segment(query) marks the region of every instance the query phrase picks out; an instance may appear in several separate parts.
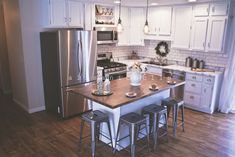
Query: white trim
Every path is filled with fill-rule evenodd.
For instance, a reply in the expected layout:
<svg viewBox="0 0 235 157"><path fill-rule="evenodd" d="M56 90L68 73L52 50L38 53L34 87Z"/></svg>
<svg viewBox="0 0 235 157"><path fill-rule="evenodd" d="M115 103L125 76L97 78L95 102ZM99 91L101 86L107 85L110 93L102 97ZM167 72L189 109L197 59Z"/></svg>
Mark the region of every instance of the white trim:
<svg viewBox="0 0 235 157"><path fill-rule="evenodd" d="M45 110L45 106L39 106L41 107L36 107L28 110L28 111L30 114L33 113L43 111Z"/></svg>
<svg viewBox="0 0 235 157"><path fill-rule="evenodd" d="M24 104L17 100L18 99L13 98L13 101L23 109L28 112L28 109Z"/></svg>
<svg viewBox="0 0 235 157"><path fill-rule="evenodd" d="M13 101L17 104L23 109L30 114L37 112L44 111L45 110L45 106L34 107L34 108L29 109L22 103L14 98L13 97Z"/></svg>

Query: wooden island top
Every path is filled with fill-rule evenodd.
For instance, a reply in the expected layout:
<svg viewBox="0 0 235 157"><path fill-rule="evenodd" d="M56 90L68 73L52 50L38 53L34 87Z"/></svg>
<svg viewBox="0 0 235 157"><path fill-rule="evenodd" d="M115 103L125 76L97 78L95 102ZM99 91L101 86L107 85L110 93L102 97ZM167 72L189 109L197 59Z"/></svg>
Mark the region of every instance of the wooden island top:
<svg viewBox="0 0 235 157"><path fill-rule="evenodd" d="M167 78L165 77L161 77L157 75L145 73L140 86L131 86L129 78L124 78L110 81L111 85L111 90L113 94L108 96L96 96L92 94L92 91L96 89L96 83L90 83L85 85L72 88L71 88L67 91L82 95L86 98L106 106L113 109L129 103L133 102L151 95L156 94L162 91L167 90L171 88L185 84L185 81L178 80L176 79L171 79L177 82L176 83L175 85L169 85L167 82ZM133 92L137 93L137 96L133 98L128 98L125 94L128 92ZM152 85L153 84L157 84L159 90L153 91L149 89L150 85Z"/></svg>

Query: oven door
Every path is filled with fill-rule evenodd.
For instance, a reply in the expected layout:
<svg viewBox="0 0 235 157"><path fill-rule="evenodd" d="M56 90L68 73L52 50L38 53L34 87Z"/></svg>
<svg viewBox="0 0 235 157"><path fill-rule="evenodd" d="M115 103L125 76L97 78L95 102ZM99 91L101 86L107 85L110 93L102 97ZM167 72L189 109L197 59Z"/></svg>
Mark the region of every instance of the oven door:
<svg viewBox="0 0 235 157"><path fill-rule="evenodd" d="M114 80L124 78L127 76L127 71L125 70L122 71L114 72L109 73L109 78L110 80Z"/></svg>

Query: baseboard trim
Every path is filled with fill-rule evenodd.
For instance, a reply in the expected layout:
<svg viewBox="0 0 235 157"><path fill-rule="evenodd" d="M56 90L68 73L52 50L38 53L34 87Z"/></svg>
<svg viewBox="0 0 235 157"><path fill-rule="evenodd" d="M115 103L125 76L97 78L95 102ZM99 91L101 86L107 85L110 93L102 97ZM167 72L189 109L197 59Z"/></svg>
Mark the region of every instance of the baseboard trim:
<svg viewBox="0 0 235 157"><path fill-rule="evenodd" d="M22 103L16 99L14 98L13 97L13 101L17 104L24 110L30 114L37 112L44 111L45 110L45 106L42 106L29 109Z"/></svg>
<svg viewBox="0 0 235 157"><path fill-rule="evenodd" d="M18 99L13 98L13 101L23 109L27 112L28 112L28 109L24 104L17 100Z"/></svg>
<svg viewBox="0 0 235 157"><path fill-rule="evenodd" d="M30 114L33 113L43 111L45 110L45 106L39 106L41 107L36 107L28 110L28 111Z"/></svg>

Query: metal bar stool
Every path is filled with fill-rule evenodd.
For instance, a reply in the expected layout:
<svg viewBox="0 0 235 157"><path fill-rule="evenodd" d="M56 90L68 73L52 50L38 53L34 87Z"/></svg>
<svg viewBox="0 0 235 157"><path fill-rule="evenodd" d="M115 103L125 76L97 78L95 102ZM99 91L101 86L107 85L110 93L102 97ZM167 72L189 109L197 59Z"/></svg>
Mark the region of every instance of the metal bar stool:
<svg viewBox="0 0 235 157"><path fill-rule="evenodd" d="M101 135L110 140L110 141L111 142L106 144L111 144L113 150L113 146L112 139L111 130L110 126L109 119L108 115L98 110L96 110L92 111L86 112L81 115L81 120L80 135L80 139L79 143L81 147L82 142L82 138L83 139L87 137L82 137L83 132L84 122L86 122L90 124L91 140L91 152L92 157L96 156L95 155L96 145L96 138L99 139L99 135ZM107 123L109 134L110 137L108 137L100 132L100 124L103 123Z"/></svg>
<svg viewBox="0 0 235 157"><path fill-rule="evenodd" d="M154 104L147 106L143 108L142 113L144 115L149 115L150 133L150 135L152 130L153 138L153 151L155 151L156 150L158 138L169 135L168 134L167 131L168 130L167 115L167 108L159 105ZM159 132L159 129L162 127L163 128L163 132L160 136ZM163 115L164 119L161 118ZM164 125L162 126L160 127L159 125Z"/></svg>
<svg viewBox="0 0 235 157"><path fill-rule="evenodd" d="M114 154L116 151L117 146L123 147L118 143L122 140L128 137L130 137L130 149L131 149L130 153L131 157L135 157L136 151L136 141L138 140L139 134L145 135L147 138L147 146L146 144L142 149L146 147L149 149L149 136L147 126L147 118L143 116L133 112L132 112L125 115L121 116L119 121L117 134L115 143L115 147ZM120 133L120 128L122 124L123 124L129 127L129 135L126 136L121 138L118 141L119 131ZM146 133L147 134L142 133L141 130L142 130L145 129ZM141 128L142 125L144 125L144 128Z"/></svg>
<svg viewBox="0 0 235 157"><path fill-rule="evenodd" d="M176 130L178 125L182 126L183 133L184 131L184 101L182 100L177 100L170 97L169 98L162 100L162 104L160 105L165 106L167 107L168 115L169 118L169 114L172 107L173 107L172 116L173 114L173 134L175 138L176 136ZM181 122L179 125L177 121L178 117L178 111L180 107L181 111Z"/></svg>

